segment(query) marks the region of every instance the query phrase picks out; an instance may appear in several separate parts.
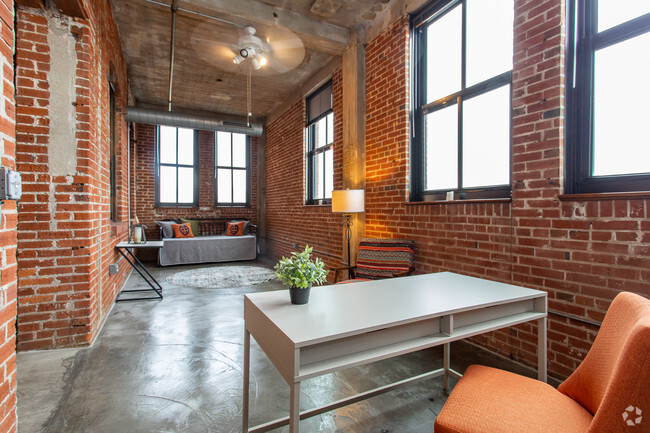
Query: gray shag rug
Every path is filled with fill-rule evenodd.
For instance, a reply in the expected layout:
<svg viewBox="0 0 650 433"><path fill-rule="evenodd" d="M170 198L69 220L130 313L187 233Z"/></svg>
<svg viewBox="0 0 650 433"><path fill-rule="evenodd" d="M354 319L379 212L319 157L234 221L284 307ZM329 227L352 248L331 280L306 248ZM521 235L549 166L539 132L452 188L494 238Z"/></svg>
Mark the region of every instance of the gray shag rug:
<svg viewBox="0 0 650 433"><path fill-rule="evenodd" d="M217 289L224 288L234 288L253 285L265 282L271 280L274 276L274 270L257 266L218 266L218 267L195 269L176 273L166 278L167 282L176 286Z"/></svg>

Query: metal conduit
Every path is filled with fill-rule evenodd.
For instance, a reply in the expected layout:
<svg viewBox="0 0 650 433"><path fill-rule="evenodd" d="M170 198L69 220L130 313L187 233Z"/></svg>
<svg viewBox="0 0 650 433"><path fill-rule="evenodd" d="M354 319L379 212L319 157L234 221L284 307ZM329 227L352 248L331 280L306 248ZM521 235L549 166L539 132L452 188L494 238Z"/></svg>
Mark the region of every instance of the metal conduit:
<svg viewBox="0 0 650 433"><path fill-rule="evenodd" d="M176 17L178 8L177 4L177 0L173 0L173 3L171 7L172 17L171 29L170 54L169 86L168 111L172 111L172 100L173 78L174 68L175 46L176 21Z"/></svg>
<svg viewBox="0 0 650 433"><path fill-rule="evenodd" d="M201 130L221 131L245 134L253 136L258 136L262 135L263 127L262 123L252 123L248 127L244 121L241 123L234 121L213 118L205 116L200 116L182 113L161 111L130 106L127 110L125 117L125 121L140 123L171 126Z"/></svg>

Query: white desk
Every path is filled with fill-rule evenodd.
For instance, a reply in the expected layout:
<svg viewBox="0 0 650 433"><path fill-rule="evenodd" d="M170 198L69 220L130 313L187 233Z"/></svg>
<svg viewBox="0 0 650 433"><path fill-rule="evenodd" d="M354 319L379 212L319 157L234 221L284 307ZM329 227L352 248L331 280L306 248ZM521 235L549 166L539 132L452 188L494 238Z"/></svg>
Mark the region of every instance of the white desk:
<svg viewBox="0 0 650 433"><path fill-rule="evenodd" d="M538 322L538 378L546 382L546 332L547 296L545 292L451 273L445 272L399 278L312 288L310 300L307 305L291 305L287 290L244 295L245 334L244 339L243 415L242 432L263 432L289 424L291 433L299 433L299 421L394 389L405 384L443 375L443 388L447 388L448 376L461 377L449 367L449 343L475 335L533 320ZM300 412L300 381L316 376L432 347L444 344L443 368L332 403L323 407ZM290 386L290 416L249 429L250 338L251 334Z"/></svg>

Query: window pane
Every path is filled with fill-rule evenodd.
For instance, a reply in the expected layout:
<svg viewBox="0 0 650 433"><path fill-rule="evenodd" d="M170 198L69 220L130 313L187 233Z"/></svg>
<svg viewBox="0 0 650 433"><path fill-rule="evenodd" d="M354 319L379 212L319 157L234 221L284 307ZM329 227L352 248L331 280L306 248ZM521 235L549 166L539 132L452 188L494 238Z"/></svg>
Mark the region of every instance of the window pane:
<svg viewBox="0 0 650 433"><path fill-rule="evenodd" d="M193 168L179 167L178 170L178 203L194 203L194 172Z"/></svg>
<svg viewBox="0 0 650 433"><path fill-rule="evenodd" d="M334 140L334 132L333 128L334 124L333 113L330 113L330 114L326 116L327 120L327 136L326 140L328 144L333 142Z"/></svg>
<svg viewBox="0 0 650 433"><path fill-rule="evenodd" d="M466 71L466 86L468 87L512 69L513 47L513 31L514 9L513 0L467 0L466 37L467 62Z"/></svg>
<svg viewBox="0 0 650 433"><path fill-rule="evenodd" d="M219 132L217 134L217 166L231 166L232 162L231 155L231 134L227 133Z"/></svg>
<svg viewBox="0 0 650 433"><path fill-rule="evenodd" d="M246 167L246 136L243 134L233 134L233 167Z"/></svg>
<svg viewBox="0 0 650 433"><path fill-rule="evenodd" d="M233 186L234 190L233 203L246 203L246 170L233 170Z"/></svg>
<svg viewBox="0 0 650 433"><path fill-rule="evenodd" d="M648 127L650 116L650 79L650 63L647 55L650 51L650 32L640 36L595 52L593 171L594 176L643 173L650 173L650 133Z"/></svg>
<svg viewBox="0 0 650 433"><path fill-rule="evenodd" d="M458 131L457 120L458 116L457 105L453 105L426 115L425 121L426 165L426 171L425 190L440 190L457 188L458 146Z"/></svg>
<svg viewBox="0 0 650 433"><path fill-rule="evenodd" d="M327 117L321 119L312 126L315 128L315 136L316 140L314 148L316 149L326 145L327 144L327 131L326 127Z"/></svg>
<svg viewBox="0 0 650 433"><path fill-rule="evenodd" d="M461 90L462 16L462 6L459 5L449 12L431 24L427 29L427 77L426 81L427 91L426 103L434 101Z"/></svg>
<svg viewBox="0 0 650 433"><path fill-rule="evenodd" d="M178 163L186 165L193 165L194 155L194 131L191 129L182 128L178 128Z"/></svg>
<svg viewBox="0 0 650 433"><path fill-rule="evenodd" d="M463 187L466 188L509 184L510 174L510 86L505 86L467 100L463 103Z"/></svg>
<svg viewBox="0 0 650 433"><path fill-rule="evenodd" d="M324 152L324 165L325 175L324 194L324 198L332 198L333 182L333 152L331 149Z"/></svg>
<svg viewBox="0 0 650 433"><path fill-rule="evenodd" d="M217 172L217 180L218 184L217 195L218 195L217 199L219 203L232 203L232 176L231 174L232 170L228 169L219 169Z"/></svg>
<svg viewBox="0 0 650 433"><path fill-rule="evenodd" d="M160 126L160 163L176 164L176 128L172 127L164 126Z"/></svg>
<svg viewBox="0 0 650 433"><path fill-rule="evenodd" d="M176 191L176 167L160 166L159 192L159 196L160 202L165 203L176 203L177 196Z"/></svg>
<svg viewBox="0 0 650 433"><path fill-rule="evenodd" d="M598 31L602 31L650 12L650 1L646 0L598 0Z"/></svg>
<svg viewBox="0 0 650 433"><path fill-rule="evenodd" d="M323 192L324 188L323 180L323 172L324 162L323 153L320 153L314 156L314 171L313 175L314 185L314 198L319 199L324 198Z"/></svg>

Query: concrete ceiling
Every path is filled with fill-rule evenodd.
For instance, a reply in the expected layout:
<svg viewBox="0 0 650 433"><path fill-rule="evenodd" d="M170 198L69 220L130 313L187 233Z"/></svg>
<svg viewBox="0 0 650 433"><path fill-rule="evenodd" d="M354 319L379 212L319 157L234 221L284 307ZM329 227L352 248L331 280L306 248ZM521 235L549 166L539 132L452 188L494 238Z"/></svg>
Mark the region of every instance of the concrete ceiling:
<svg viewBox="0 0 650 433"><path fill-rule="evenodd" d="M351 30L364 27L388 4L388 0L177 0L177 4L172 96L172 110L182 112L208 112L240 116L245 116L247 111L247 81L250 68L250 59L237 65L232 60L247 26L254 26L260 39L269 44L269 64L251 72L251 104L253 117L264 117L273 113L311 77L343 53L349 43ZM171 31L172 25L172 0L111 0L130 75L132 88L138 107L167 109L169 92Z"/></svg>

